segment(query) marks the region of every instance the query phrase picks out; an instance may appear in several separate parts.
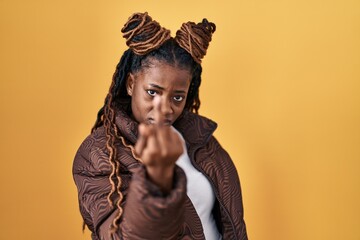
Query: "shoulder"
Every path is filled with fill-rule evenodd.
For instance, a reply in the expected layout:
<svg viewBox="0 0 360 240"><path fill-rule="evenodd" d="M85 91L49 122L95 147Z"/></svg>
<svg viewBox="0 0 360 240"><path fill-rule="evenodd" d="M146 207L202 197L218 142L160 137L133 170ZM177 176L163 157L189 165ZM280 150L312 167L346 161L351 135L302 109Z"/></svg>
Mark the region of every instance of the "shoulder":
<svg viewBox="0 0 360 240"><path fill-rule="evenodd" d="M75 155L73 166L73 174L76 175L94 176L101 175L101 176L110 175L112 171L112 167L109 158L109 152L106 133L104 128L105 127L101 126L88 136L85 139L81 144ZM115 159L121 163L120 168L121 172L130 170L130 171L134 168L138 167L139 163L133 156L131 150L127 147L124 146L120 139L115 138L114 146L113 150L116 155Z"/></svg>
<svg viewBox="0 0 360 240"><path fill-rule="evenodd" d="M209 140L205 145L198 149L195 156L195 160L204 171L210 176L216 178L218 183L225 181L234 181L238 180L238 175L237 170L233 161L229 154L220 144L216 137L211 136Z"/></svg>
<svg viewBox="0 0 360 240"><path fill-rule="evenodd" d="M207 158L207 160L211 160L217 163L218 164L224 164L229 165L227 164L232 164L232 161L230 156L227 151L223 148L215 136L211 135L205 145L199 149L199 153Z"/></svg>
<svg viewBox="0 0 360 240"><path fill-rule="evenodd" d="M105 132L104 127L100 126L102 127L97 128L94 132L87 136L81 144L75 155L73 166L73 174L90 174L103 173L103 171L109 171L110 167L106 164L109 155L106 146L106 136Z"/></svg>

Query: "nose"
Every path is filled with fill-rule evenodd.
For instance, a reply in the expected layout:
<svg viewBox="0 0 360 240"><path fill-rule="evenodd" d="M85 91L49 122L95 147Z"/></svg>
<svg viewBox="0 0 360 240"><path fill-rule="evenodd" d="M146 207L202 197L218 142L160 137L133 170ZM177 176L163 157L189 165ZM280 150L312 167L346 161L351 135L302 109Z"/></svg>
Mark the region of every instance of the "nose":
<svg viewBox="0 0 360 240"><path fill-rule="evenodd" d="M173 113L172 105L171 104L171 100L168 99L164 97L162 100L161 105L162 105L162 109L161 109L163 114L166 116Z"/></svg>

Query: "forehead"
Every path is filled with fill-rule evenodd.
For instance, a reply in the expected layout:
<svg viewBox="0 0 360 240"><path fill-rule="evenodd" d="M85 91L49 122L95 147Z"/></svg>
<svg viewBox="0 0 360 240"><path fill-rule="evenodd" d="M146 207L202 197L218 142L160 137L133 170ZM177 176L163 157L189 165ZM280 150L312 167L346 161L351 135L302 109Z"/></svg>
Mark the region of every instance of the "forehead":
<svg viewBox="0 0 360 240"><path fill-rule="evenodd" d="M190 71L186 69L181 68L162 62L153 60L148 66L142 68L141 70L134 74L137 80L141 81L146 84L154 83L159 84L164 87L169 87L173 86L182 87L188 87L190 83L192 77Z"/></svg>

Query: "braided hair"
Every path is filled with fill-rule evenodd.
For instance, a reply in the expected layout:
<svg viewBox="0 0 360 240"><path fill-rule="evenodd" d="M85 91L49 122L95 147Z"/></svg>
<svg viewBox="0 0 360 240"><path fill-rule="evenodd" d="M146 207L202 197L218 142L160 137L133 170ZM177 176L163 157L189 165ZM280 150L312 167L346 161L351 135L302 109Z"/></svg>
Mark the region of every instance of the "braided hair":
<svg viewBox="0 0 360 240"><path fill-rule="evenodd" d="M130 73L135 73L150 66L152 60L156 60L178 68L189 70L192 76L184 111L189 111L197 114L200 106L199 91L202 69L201 64L201 58L206 54L206 50L211 39L211 35L215 30L215 25L204 19L201 23L197 24L190 22L184 23L182 27L176 34L176 38L170 37L170 31L162 27L146 13L136 13L132 15L122 29L122 32L129 49L124 52L117 66L112 78L112 82L102 108L98 112L96 121L91 131L94 132L99 126L104 126L106 135L106 146L109 152L109 161L112 167L112 171L109 178L112 188L107 198L110 205L114 204L112 200L112 195L116 193L119 197L115 203L119 211L112 224L112 232L116 231L123 211L121 205L123 198L120 188L122 183L120 173L120 161L115 159L116 153L115 140L120 139L125 146L130 148L135 158L142 161L135 156L133 146L127 145L123 137L119 135L117 127L115 123L115 113L117 109L121 109L130 114L131 110L131 99L126 90L126 79Z"/></svg>

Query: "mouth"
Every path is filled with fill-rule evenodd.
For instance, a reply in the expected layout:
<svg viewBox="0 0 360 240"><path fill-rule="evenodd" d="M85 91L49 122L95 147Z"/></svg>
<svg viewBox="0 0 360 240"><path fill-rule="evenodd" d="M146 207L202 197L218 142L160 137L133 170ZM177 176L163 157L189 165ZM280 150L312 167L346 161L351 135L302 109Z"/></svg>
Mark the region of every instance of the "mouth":
<svg viewBox="0 0 360 240"><path fill-rule="evenodd" d="M164 119L162 123L162 125L168 126L172 125L172 121L169 119ZM152 118L148 118L147 121L148 124L157 124L157 122Z"/></svg>

